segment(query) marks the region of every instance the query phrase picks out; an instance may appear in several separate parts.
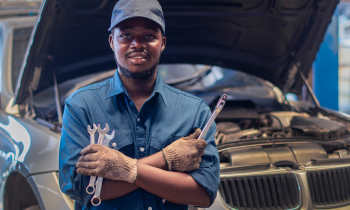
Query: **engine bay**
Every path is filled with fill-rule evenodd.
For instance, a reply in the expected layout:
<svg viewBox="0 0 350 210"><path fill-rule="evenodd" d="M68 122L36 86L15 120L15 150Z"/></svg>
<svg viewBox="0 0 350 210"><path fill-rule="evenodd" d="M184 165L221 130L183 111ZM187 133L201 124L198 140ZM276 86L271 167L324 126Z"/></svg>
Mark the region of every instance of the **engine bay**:
<svg viewBox="0 0 350 210"><path fill-rule="evenodd" d="M296 170L312 162L333 161L345 160L350 164L350 154L347 140L349 136L349 127L347 122L333 115L325 116L320 114L316 116L306 112L286 111L269 112L259 113L253 111L244 118L237 118L231 117L230 121L224 116L225 112L220 113L217 119L217 129L215 139L219 152L221 168L224 171L236 168L247 170L255 170L280 167Z"/></svg>
<svg viewBox="0 0 350 210"><path fill-rule="evenodd" d="M233 118L229 121L218 116L217 120L216 143L217 145L225 143L265 138L281 138L304 137L308 137L326 140L337 138L348 135L349 131L346 125L324 116L320 117L311 116L307 113L302 113L290 111L281 111L277 112L273 112L257 114L259 113L248 114L245 118ZM219 114L223 115L226 113L221 113Z"/></svg>

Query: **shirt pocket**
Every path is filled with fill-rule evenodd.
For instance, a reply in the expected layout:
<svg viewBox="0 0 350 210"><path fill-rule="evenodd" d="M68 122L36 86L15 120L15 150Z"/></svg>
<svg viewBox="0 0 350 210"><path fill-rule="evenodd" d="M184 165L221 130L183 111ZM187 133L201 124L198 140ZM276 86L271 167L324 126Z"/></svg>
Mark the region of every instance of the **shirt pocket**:
<svg viewBox="0 0 350 210"><path fill-rule="evenodd" d="M117 150L121 151L127 146L133 144L133 138L131 129L115 129L115 136L109 143L109 147L114 149Z"/></svg>
<svg viewBox="0 0 350 210"><path fill-rule="evenodd" d="M151 133L150 140L150 155L154 154L160 151L167 146L178 139L182 137L183 136L178 136L162 133Z"/></svg>

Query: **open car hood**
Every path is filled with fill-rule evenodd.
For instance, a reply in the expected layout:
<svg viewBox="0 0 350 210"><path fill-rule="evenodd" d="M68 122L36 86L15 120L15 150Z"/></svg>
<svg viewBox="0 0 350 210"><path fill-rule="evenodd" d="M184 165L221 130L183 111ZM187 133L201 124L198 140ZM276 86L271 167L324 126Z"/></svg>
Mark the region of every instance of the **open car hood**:
<svg viewBox="0 0 350 210"><path fill-rule="evenodd" d="M271 82L285 92L299 93L302 85L302 81L298 70L307 76L339 0L278 0L158 0L162 6L166 22L166 28L167 46L162 55L161 63L186 63L216 65L239 70L258 76ZM44 0L34 32L24 62L20 76L17 83L15 103L19 104L25 103L32 89L34 94L53 85L55 75L58 83L89 74L116 68L116 64L108 42L110 19L113 8L117 0Z"/></svg>

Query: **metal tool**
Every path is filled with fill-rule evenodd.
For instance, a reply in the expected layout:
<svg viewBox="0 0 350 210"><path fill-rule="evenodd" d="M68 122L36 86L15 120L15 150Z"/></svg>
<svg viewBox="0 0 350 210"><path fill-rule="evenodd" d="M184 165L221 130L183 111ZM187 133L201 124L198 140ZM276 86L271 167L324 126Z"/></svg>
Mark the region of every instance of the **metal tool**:
<svg viewBox="0 0 350 210"><path fill-rule="evenodd" d="M98 177L96 183L96 190L94 195L92 199L91 200L92 205L96 206L100 205L101 201L100 196L102 186L103 178L104 177ZM103 146L107 146L108 148L110 140L112 140L113 139L115 135L115 132L114 129L111 135L106 134L104 137ZM97 199L97 202L94 202L95 199Z"/></svg>
<svg viewBox="0 0 350 210"><path fill-rule="evenodd" d="M90 135L90 145L95 144L95 137L94 135L97 129L98 129L95 124L93 124L93 128L92 129L89 124L87 127L87 130ZM86 191L89 194L93 194L95 190L94 184L95 185L96 178L95 176L91 176L90 179L89 185L87 186ZM91 191L88 190L91 189ZM99 124L98 126L100 126Z"/></svg>
<svg viewBox="0 0 350 210"><path fill-rule="evenodd" d="M105 133L106 135L109 131L109 127L107 123L106 122L106 127L103 129L101 129L100 124L96 127L96 126L94 123L93 126L95 128L91 129L89 125L88 127L88 131L90 135L90 144L95 144L94 134L96 131L97 130L99 134L99 136L97 144L101 144L102 145L104 139ZM92 194L95 192L95 188L96 176L91 176L90 179L89 185L87 186L86 191L88 194ZM91 191L89 190L90 188L91 190ZM94 131L93 133L91 132Z"/></svg>
<svg viewBox="0 0 350 210"><path fill-rule="evenodd" d="M199 139L203 139L206 134L208 131L210 127L219 113L223 108L226 102L227 96L228 95L224 94L223 95L218 102L210 118L205 126L202 131L198 138Z"/></svg>
<svg viewBox="0 0 350 210"><path fill-rule="evenodd" d="M104 137L109 131L109 127L107 123L106 122L106 127L103 129L102 130L99 124L97 131L98 129L99 136L97 144L98 144L102 145L103 143Z"/></svg>

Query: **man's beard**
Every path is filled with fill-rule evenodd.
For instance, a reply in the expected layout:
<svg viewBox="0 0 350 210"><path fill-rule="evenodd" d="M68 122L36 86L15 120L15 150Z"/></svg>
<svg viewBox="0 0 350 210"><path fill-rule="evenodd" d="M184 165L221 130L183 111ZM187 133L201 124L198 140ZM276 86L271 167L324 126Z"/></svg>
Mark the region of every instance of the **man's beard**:
<svg viewBox="0 0 350 210"><path fill-rule="evenodd" d="M118 67L118 69L122 74L131 79L144 80L148 79L153 76L156 70L160 60L161 56L160 54L159 57L156 63L150 68L142 72L132 72L128 69L120 65L117 60L115 56L115 60Z"/></svg>

